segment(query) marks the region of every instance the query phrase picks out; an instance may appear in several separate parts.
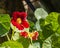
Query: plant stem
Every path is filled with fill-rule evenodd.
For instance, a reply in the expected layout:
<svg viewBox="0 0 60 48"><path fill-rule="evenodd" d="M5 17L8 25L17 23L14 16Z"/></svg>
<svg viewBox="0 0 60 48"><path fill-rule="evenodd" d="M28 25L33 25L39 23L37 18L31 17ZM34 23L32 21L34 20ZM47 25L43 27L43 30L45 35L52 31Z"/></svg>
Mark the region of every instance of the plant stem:
<svg viewBox="0 0 60 48"><path fill-rule="evenodd" d="M14 31L12 29L12 33L11 40L13 39Z"/></svg>
<svg viewBox="0 0 60 48"><path fill-rule="evenodd" d="M32 39L31 37L31 44L33 44Z"/></svg>
<svg viewBox="0 0 60 48"><path fill-rule="evenodd" d="M7 33L6 35L9 42L10 40L10 39Z"/></svg>

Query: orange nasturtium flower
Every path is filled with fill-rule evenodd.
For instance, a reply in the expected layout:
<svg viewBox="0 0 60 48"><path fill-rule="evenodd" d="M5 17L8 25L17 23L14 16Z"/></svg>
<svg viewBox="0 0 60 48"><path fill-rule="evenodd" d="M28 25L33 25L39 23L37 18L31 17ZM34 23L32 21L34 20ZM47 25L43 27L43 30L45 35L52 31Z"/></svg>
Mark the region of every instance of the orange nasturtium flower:
<svg viewBox="0 0 60 48"><path fill-rule="evenodd" d="M11 28L16 31L20 32L26 28L29 28L29 24L26 18L27 18L27 14L24 12L13 12L11 22Z"/></svg>

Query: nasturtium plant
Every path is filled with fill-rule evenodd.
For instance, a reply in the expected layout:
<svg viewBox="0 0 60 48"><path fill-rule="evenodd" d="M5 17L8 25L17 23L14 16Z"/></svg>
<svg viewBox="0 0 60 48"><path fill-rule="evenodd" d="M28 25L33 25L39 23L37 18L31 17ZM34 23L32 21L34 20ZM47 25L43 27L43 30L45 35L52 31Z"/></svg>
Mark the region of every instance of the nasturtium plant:
<svg viewBox="0 0 60 48"><path fill-rule="evenodd" d="M3 35L9 32L10 28L10 16L7 14L0 14L0 36L3 36L1 35L5 36Z"/></svg>
<svg viewBox="0 0 60 48"><path fill-rule="evenodd" d="M56 12L53 12L51 13L47 16L45 20L42 20L42 23L40 19L41 24L40 22L40 24L42 29L42 33L45 39L54 33L57 32L57 31L59 27L60 26L58 22L58 18L60 14Z"/></svg>
<svg viewBox="0 0 60 48"><path fill-rule="evenodd" d="M44 38L45 38L44 42L43 42L43 46L42 46L43 48L60 48L59 46L60 45L60 42L58 40L60 40L60 24L59 24L59 16L60 16L60 13L54 12L51 13L46 17L46 19L45 19L45 23L42 29L42 33ZM49 39L49 37L51 38ZM50 41L49 41L50 40Z"/></svg>
<svg viewBox="0 0 60 48"><path fill-rule="evenodd" d="M7 35L8 41L6 41L1 44L0 43L0 48L60 48L60 13L54 12L53 12L49 14L48 13L43 10L45 9L40 8L36 11L38 12L35 12L35 15L37 16L35 16L37 20L36 22L30 21L32 20L27 20L27 14L24 12L14 12L12 16L12 18L10 18L8 14L1 14L0 17L0 36L2 36L2 38L5 34ZM12 30L11 31L11 35L9 34L10 35L6 34L7 32L8 33L10 29L10 26Z"/></svg>

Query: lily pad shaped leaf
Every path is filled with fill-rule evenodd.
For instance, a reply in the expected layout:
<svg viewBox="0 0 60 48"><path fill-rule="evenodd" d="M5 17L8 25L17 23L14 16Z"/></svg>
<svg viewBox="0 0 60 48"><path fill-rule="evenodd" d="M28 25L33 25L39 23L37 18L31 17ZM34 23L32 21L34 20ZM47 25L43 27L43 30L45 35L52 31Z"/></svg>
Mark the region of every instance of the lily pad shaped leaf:
<svg viewBox="0 0 60 48"><path fill-rule="evenodd" d="M47 15L48 17L48 13L42 8L37 8L35 12L34 13L34 14L38 21L41 17L42 18L45 19L46 17Z"/></svg>
<svg viewBox="0 0 60 48"><path fill-rule="evenodd" d="M20 43L16 41L8 41L3 43L2 42L1 47L10 48L23 48L23 45Z"/></svg>

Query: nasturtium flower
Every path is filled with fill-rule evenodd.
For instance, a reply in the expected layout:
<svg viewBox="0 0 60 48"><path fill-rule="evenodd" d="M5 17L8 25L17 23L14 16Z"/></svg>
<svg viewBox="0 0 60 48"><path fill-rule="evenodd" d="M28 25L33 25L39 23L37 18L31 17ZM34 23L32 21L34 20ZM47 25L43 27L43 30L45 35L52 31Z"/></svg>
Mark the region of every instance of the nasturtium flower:
<svg viewBox="0 0 60 48"><path fill-rule="evenodd" d="M32 40L38 40L39 33L36 31L35 31L31 33L29 31L29 38Z"/></svg>
<svg viewBox="0 0 60 48"><path fill-rule="evenodd" d="M19 30L20 31L25 29L23 28L29 28L29 24L26 18L27 18L27 14L24 12L13 12L11 22L11 26L13 30L18 31Z"/></svg>
<svg viewBox="0 0 60 48"><path fill-rule="evenodd" d="M25 37L23 38L28 38L28 34L25 30L24 32L20 32L20 36Z"/></svg>
<svg viewBox="0 0 60 48"><path fill-rule="evenodd" d="M24 31L25 32L20 32L20 36L24 37L25 38L30 38L32 40L37 40L39 35L40 34L36 31L32 32L28 32Z"/></svg>

